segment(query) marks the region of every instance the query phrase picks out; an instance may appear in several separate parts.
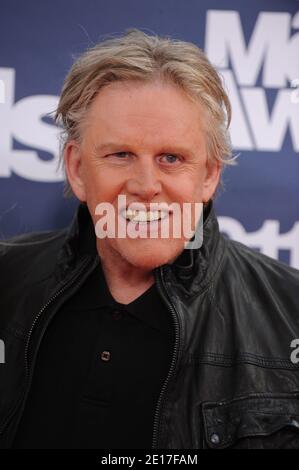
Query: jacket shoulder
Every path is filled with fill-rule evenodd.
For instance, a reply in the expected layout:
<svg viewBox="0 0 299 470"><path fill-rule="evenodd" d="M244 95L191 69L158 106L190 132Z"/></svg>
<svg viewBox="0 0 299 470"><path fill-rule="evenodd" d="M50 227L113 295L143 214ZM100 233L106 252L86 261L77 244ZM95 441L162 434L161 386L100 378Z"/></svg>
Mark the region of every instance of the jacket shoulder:
<svg viewBox="0 0 299 470"><path fill-rule="evenodd" d="M298 289L299 283L299 270L290 266L283 262L270 257L243 244L237 241L231 240L226 240L228 257L231 262L236 264L236 266L240 272L246 274L247 276L254 275L255 278L263 277L268 275L272 281L279 281L280 289L285 285L291 288L292 282Z"/></svg>
<svg viewBox="0 0 299 470"><path fill-rule="evenodd" d="M287 305L289 311L291 311L299 317L299 270L246 246L240 242L228 240L227 245L226 265L234 282L238 284L242 289L239 295L247 296L248 300L257 298L266 300L268 298L273 303L277 302L277 305L283 306Z"/></svg>
<svg viewBox="0 0 299 470"><path fill-rule="evenodd" d="M298 336L299 334L299 271L283 262L279 261L261 253L239 242L231 240L226 240L226 252L225 261L221 277L221 282L225 284L225 289L228 295L235 297L244 310L249 315L258 323L265 321L268 325L271 324L277 328L279 324L288 331L293 326Z"/></svg>
<svg viewBox="0 0 299 470"><path fill-rule="evenodd" d="M215 296L219 309L228 308L230 321L240 327L239 335L242 339L243 349L255 352L256 354L263 353L267 349L278 356L286 356L289 350L289 345L292 339L299 338L299 271L285 264L235 241L226 240L226 254L221 272L218 279Z"/></svg>
<svg viewBox="0 0 299 470"><path fill-rule="evenodd" d="M27 276L33 276L33 273L38 273L40 278L48 274L54 267L59 250L62 245L68 229L60 229L62 230L33 232L19 235L5 240L0 240L0 275L7 285L10 282L16 282L20 276L23 280Z"/></svg>

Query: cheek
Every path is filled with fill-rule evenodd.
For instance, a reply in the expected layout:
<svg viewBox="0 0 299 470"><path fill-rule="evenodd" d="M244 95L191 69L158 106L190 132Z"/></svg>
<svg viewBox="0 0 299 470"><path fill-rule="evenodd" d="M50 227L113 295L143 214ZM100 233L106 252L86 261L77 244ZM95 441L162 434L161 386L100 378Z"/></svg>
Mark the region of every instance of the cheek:
<svg viewBox="0 0 299 470"><path fill-rule="evenodd" d="M200 176L194 177L193 176L187 179L179 181L176 187L176 194L179 195L178 200L181 202L201 202L202 198L203 188L203 181Z"/></svg>
<svg viewBox="0 0 299 470"><path fill-rule="evenodd" d="M93 201L97 203L102 202L108 202L113 203L117 200L117 196L123 193L123 182L115 174L111 175L104 171L102 173L101 171L97 172L94 171L89 175L88 180L88 194L92 197Z"/></svg>

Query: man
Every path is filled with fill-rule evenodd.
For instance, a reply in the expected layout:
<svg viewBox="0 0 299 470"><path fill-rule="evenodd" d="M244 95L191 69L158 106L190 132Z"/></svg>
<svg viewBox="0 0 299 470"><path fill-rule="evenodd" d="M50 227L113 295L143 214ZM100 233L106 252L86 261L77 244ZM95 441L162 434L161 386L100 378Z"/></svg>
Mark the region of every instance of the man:
<svg viewBox="0 0 299 470"><path fill-rule="evenodd" d="M25 448L161 448L167 449L236 448L299 448L299 366L291 358L291 342L299 336L299 272L242 245L225 239L220 233L213 207L213 200L224 166L233 163L229 138L230 104L218 74L198 47L192 44L148 35L133 29L121 37L104 41L79 57L66 78L55 117L64 130L63 157L67 178L66 193L75 195L80 203L70 228L52 233L36 233L18 238L3 245L1 260L1 305L0 330L6 346L6 364L0 368L0 441L2 447ZM186 204L190 204L191 235L173 236L180 217L172 204L177 204L183 214ZM139 236L117 236L112 230L121 226L139 231ZM192 245L203 220L203 244ZM166 220L170 229L168 238L160 236ZM197 204L203 205L203 213L196 212Z"/></svg>

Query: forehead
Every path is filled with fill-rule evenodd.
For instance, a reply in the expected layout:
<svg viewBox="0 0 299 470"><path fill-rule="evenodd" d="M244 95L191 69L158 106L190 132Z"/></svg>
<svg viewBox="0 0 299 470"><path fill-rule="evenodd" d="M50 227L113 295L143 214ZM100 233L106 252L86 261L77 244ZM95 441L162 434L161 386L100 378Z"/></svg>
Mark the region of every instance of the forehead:
<svg viewBox="0 0 299 470"><path fill-rule="evenodd" d="M86 117L85 133L87 137L99 142L103 139L118 139L123 142L128 140L128 144L140 142L144 143L149 142L153 145L168 141L181 143L183 141L198 145L203 139L202 128L203 113L200 104L195 103L179 88L171 84L127 82L115 82L103 88L98 94L91 105Z"/></svg>

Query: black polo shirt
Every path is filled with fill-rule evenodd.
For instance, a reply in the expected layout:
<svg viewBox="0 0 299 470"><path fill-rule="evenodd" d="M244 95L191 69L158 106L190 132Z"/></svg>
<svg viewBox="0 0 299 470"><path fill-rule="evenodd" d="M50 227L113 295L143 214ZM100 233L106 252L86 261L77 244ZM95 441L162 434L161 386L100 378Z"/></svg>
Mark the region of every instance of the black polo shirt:
<svg viewBox="0 0 299 470"><path fill-rule="evenodd" d="M161 389L170 367L174 343L174 330L171 314L163 302L154 284L142 295L127 305L116 302L109 291L100 263L73 297L66 302L52 320L40 345L31 388L14 444L14 448L96 448L100 449L123 448L151 448L152 441L154 414Z"/></svg>

